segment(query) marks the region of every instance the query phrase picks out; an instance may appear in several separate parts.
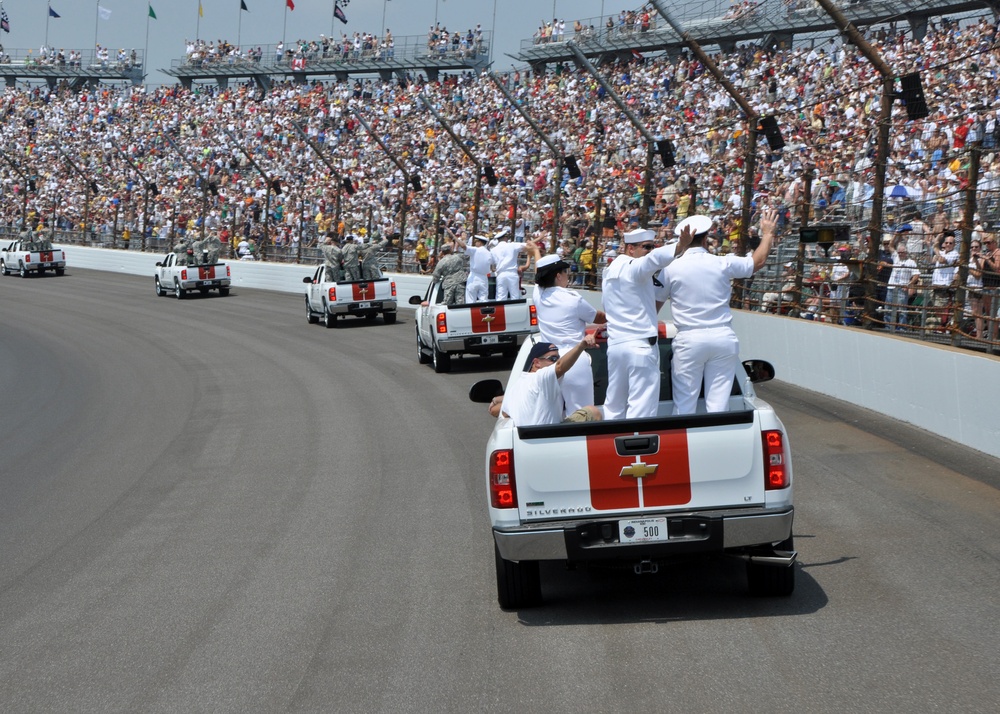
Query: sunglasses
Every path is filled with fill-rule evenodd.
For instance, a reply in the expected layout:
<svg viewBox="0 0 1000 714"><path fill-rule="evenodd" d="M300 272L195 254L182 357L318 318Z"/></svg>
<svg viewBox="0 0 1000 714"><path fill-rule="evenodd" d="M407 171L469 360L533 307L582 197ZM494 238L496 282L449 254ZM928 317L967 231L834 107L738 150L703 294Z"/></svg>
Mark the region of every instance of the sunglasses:
<svg viewBox="0 0 1000 714"><path fill-rule="evenodd" d="M647 251L651 251L651 250L655 249L655 244L651 243L644 243L646 244L641 244L640 247Z"/></svg>
<svg viewBox="0 0 1000 714"><path fill-rule="evenodd" d="M553 363L558 361L559 357L558 355L553 355L549 356L545 356L537 358L538 359L545 361L553 362Z"/></svg>

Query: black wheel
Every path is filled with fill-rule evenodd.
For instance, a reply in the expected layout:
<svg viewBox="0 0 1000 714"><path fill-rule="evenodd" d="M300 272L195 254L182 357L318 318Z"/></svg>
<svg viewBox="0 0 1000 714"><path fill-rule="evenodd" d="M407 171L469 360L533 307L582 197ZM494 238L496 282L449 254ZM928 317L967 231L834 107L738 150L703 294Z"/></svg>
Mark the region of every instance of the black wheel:
<svg viewBox="0 0 1000 714"><path fill-rule="evenodd" d="M501 609L506 610L514 610L538 606L542 603L539 565L538 561L509 561L502 558L496 545L494 543L498 602Z"/></svg>
<svg viewBox="0 0 1000 714"><path fill-rule="evenodd" d="M179 300L185 298L185 292L180 285L179 280L175 279L174 284L175 297Z"/></svg>
<svg viewBox="0 0 1000 714"><path fill-rule="evenodd" d="M3 260L0 260L0 272L4 276L10 276L10 271Z"/></svg>
<svg viewBox="0 0 1000 714"><path fill-rule="evenodd" d="M28 272L23 262L19 264L19 274L21 278L27 278L28 276Z"/></svg>
<svg viewBox="0 0 1000 714"><path fill-rule="evenodd" d="M65 268L56 268L54 273L58 276L63 276L65 272Z"/></svg>
<svg viewBox="0 0 1000 714"><path fill-rule="evenodd" d="M317 324L319 321L319 317L314 314L309 305L308 299L307 297L305 302L306 306L306 312L307 322L310 324Z"/></svg>
<svg viewBox="0 0 1000 714"><path fill-rule="evenodd" d="M430 364L432 357L425 350L421 340L418 331L416 340L418 355L418 363L423 365L424 364Z"/></svg>
<svg viewBox="0 0 1000 714"><path fill-rule="evenodd" d="M219 290L219 295L222 297L227 297L230 293L230 288L228 287L220 287Z"/></svg>
<svg viewBox="0 0 1000 714"><path fill-rule="evenodd" d="M324 326L329 329L335 327L337 323L336 321L337 319L335 315L330 313L328 307L324 311L323 322Z"/></svg>
<svg viewBox="0 0 1000 714"><path fill-rule="evenodd" d="M397 312L384 312L383 315L383 319L385 324L392 324L396 323L397 319Z"/></svg>
<svg viewBox="0 0 1000 714"><path fill-rule="evenodd" d="M794 590L795 582L795 565L787 566L771 565L751 561L747 562L746 568L749 594L755 596L790 596ZM774 549L784 551L794 550L793 538L789 537L786 541L782 542Z"/></svg>
<svg viewBox="0 0 1000 714"><path fill-rule="evenodd" d="M451 371L451 355L448 354L439 350L434 346L432 349L432 356L433 366L436 373L446 373Z"/></svg>
<svg viewBox="0 0 1000 714"><path fill-rule="evenodd" d="M166 296L166 292L163 288L160 282L158 276L155 279L155 293L158 297L162 297Z"/></svg>

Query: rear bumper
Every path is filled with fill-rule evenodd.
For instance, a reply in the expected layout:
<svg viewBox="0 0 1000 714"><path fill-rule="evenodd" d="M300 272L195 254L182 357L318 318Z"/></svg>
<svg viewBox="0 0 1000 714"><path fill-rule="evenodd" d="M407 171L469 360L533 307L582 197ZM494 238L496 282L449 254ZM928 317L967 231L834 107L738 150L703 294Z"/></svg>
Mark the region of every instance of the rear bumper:
<svg viewBox="0 0 1000 714"><path fill-rule="evenodd" d="M398 303L394 300L375 300L362 303L334 303L328 306L331 315L357 315L380 314L386 312L396 312Z"/></svg>
<svg viewBox="0 0 1000 714"><path fill-rule="evenodd" d="M531 524L514 528L493 528L494 538L502 558L513 561L534 560L607 561L663 560L691 555L731 552L737 554L751 554L755 547L766 546L786 540L791 534L794 508L789 507L777 509L746 509L658 514L667 517L669 540L654 543L622 544L618 538L618 518L612 517L601 519L588 518L569 521Z"/></svg>
<svg viewBox="0 0 1000 714"><path fill-rule="evenodd" d="M225 279L199 280L189 280L180 282L181 288L187 290L204 288L213 289L228 287L231 285L231 279Z"/></svg>
<svg viewBox="0 0 1000 714"><path fill-rule="evenodd" d="M445 339L438 340L437 346L440 351L448 353L459 353L488 354L520 346L531 333L526 331L518 333L500 333L465 336L449 337ZM496 342L488 341L492 338L496 338Z"/></svg>

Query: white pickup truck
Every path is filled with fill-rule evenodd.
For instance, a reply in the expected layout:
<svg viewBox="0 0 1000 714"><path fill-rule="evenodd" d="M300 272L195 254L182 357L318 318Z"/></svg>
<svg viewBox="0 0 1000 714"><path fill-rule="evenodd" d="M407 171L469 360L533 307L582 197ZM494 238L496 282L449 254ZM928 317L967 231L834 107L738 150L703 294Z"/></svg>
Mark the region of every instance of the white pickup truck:
<svg viewBox="0 0 1000 714"><path fill-rule="evenodd" d="M191 291L197 291L203 295L207 294L210 290L218 290L219 296L226 296L230 293L231 279L230 266L224 262L189 265L178 261L177 253L169 253L164 260L156 262L155 281L155 291L157 296L165 296L171 292L177 299L182 299Z"/></svg>
<svg viewBox="0 0 1000 714"><path fill-rule="evenodd" d="M431 363L436 373L450 372L452 355L471 354L483 356L498 354L513 358L528 336L538 332L538 322L535 306L526 299L522 299L450 305L446 305L441 281L432 281L424 296L411 296L409 303L416 306L416 335L418 362L422 364Z"/></svg>
<svg viewBox="0 0 1000 714"><path fill-rule="evenodd" d="M326 279L325 265L319 265L312 276L303 278L303 283L308 285L305 297L307 322L314 324L322 319L325 326L330 329L337 324L337 318L341 316L363 317L369 321L375 320L380 313L386 325L396 323L397 313L397 301L396 282L384 277L370 280L332 282Z"/></svg>
<svg viewBox="0 0 1000 714"><path fill-rule="evenodd" d="M661 327L661 390L658 416L651 418L520 427L501 414L487 444L485 470L494 543L498 600L502 609L529 607L542 602L539 561L561 561L572 564L609 563L632 565L636 573L656 572L660 564L674 560L727 554L745 559L749 590L754 595L789 595L794 589L792 470L789 441L784 427L771 407L756 396L752 384L774 378L772 365L756 359L743 362L747 377L735 379L728 412L707 414L701 398L696 415L672 416L670 368L671 343ZM602 404L607 384L606 342L591 352L595 381L595 401ZM486 403L503 392L499 380L483 380L469 389L472 402ZM530 344L521 349L510 376L511 383L522 375Z"/></svg>
<svg viewBox="0 0 1000 714"><path fill-rule="evenodd" d="M29 241L15 240L0 250L0 272L5 276L16 270L22 278L28 277L31 272L39 276L50 269L60 276L64 274L66 265L65 252L61 249L54 249L47 245L45 250L38 250L38 241Z"/></svg>

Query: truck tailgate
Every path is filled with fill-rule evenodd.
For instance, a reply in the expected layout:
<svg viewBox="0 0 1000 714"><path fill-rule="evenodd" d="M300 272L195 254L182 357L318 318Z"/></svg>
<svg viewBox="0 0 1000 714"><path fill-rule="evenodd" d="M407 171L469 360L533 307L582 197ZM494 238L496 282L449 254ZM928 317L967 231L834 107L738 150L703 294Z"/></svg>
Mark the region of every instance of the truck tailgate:
<svg viewBox="0 0 1000 714"><path fill-rule="evenodd" d="M514 469L520 517L525 522L579 517L583 515L630 514L758 505L764 504L763 449L760 429L753 411L706 415L584 424L566 424L516 429L514 449Z"/></svg>
<svg viewBox="0 0 1000 714"><path fill-rule="evenodd" d="M527 331L531 329L529 306L525 299L512 301L479 303L464 305L451 306L448 311L448 328L450 335L457 336L483 335L493 333L499 333L511 330L518 331Z"/></svg>

